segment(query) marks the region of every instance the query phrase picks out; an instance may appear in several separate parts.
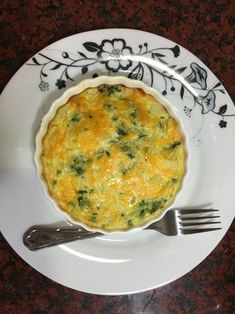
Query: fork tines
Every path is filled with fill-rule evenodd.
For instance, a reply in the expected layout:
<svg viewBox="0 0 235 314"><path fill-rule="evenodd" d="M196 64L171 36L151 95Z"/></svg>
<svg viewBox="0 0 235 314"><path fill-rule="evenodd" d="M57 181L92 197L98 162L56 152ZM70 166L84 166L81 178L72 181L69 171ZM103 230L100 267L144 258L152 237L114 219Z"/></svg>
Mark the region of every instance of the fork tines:
<svg viewBox="0 0 235 314"><path fill-rule="evenodd" d="M197 214L210 213L217 212L220 210L216 209L181 209L177 210L179 212L177 213L184 214Z"/></svg>
<svg viewBox="0 0 235 314"><path fill-rule="evenodd" d="M181 234L187 235L188 234L192 234L206 232L218 230L220 230L223 228L204 228L198 229L200 228L196 229L182 229L181 227L180 232L181 230Z"/></svg>
<svg viewBox="0 0 235 314"><path fill-rule="evenodd" d="M214 220L221 217L218 215L213 215L213 213L218 212L218 209L183 209L177 211L178 215L178 222L180 226L180 230L182 234L190 234L204 232L216 230L220 230L222 228L210 228L206 227L208 225L216 224L220 224L222 222ZM200 226L201 227L205 226L205 227L206 228L198 228L196 226ZM186 227L196 227L196 228L188 228ZM209 216L208 213L212 213ZM207 214L208 215L203 215L203 214Z"/></svg>

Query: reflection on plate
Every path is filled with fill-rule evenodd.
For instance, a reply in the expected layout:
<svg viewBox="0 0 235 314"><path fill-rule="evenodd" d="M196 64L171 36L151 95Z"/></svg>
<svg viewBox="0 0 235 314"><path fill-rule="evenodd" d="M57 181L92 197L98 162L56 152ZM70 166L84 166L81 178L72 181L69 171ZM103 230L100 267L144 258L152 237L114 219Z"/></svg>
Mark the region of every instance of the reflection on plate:
<svg viewBox="0 0 235 314"><path fill-rule="evenodd" d="M61 40L47 47L30 59L15 75L6 87L1 96L0 137L1 148L0 153L0 189L2 210L0 216L1 231L15 251L27 262L41 273L58 282L74 289L97 294L123 294L143 291L163 285L178 278L194 268L210 253L223 237L232 221L234 215L232 205L235 201L233 177L235 173L235 148L231 145L232 137L235 131L235 107L223 86L213 74L202 62L189 52L175 43L153 34L135 30L109 29L78 34ZM166 237L154 231L137 231L127 235L108 235L104 237L72 243L36 252L30 252L23 246L22 235L27 228L34 224L49 224L53 223L68 224L62 215L54 210L44 195L41 187L36 178L35 166L33 160L35 135L39 127L41 118L48 110L50 104L64 92L64 88L75 85L83 79L103 75L124 75L130 78L140 80L162 93L174 106L188 139L189 161L184 191L177 200L176 206L192 206L208 204L212 207L221 209L223 229L215 232L181 237Z"/></svg>

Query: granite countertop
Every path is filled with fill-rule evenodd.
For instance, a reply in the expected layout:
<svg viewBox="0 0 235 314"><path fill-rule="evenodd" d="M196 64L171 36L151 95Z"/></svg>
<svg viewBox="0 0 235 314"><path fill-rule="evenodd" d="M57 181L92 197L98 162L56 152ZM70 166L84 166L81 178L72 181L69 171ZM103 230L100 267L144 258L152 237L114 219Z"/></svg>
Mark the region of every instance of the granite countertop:
<svg viewBox="0 0 235 314"><path fill-rule="evenodd" d="M235 8L234 1L230 0L217 1L211 0L204 1L194 0L189 1L119 0L104 1L46 0L35 1L15 0L1 2L1 48L0 52L1 60L1 91L18 68L39 50L51 43L66 36L84 31L105 28L133 28L148 31L163 36L176 42L189 50L201 59L217 76L222 81L233 100L235 95L234 46L234 22ZM50 280L39 273L24 262L12 249L0 233L0 313L7 313L146 313L150 314L155 313L232 313L235 309L235 282L234 278L235 270L234 266L235 246L235 225L234 222L221 242L216 248L204 261L188 274L172 283L160 288L143 293L123 296L98 296L72 290Z"/></svg>

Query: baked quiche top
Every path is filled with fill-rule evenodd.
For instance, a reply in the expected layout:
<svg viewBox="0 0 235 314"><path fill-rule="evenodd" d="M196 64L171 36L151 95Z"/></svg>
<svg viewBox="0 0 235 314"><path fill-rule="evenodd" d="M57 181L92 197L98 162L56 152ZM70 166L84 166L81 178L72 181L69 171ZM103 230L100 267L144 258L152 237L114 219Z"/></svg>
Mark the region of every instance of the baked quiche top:
<svg viewBox="0 0 235 314"><path fill-rule="evenodd" d="M126 230L135 227L139 227L156 218L171 204L180 188L185 172L186 154L183 134L179 125L173 116L152 96L147 94L141 89L119 85L105 85L89 88L77 95L71 97L66 104L59 107L55 115L49 123L47 131L42 140L42 151L41 155L42 173L51 196L60 208L68 214L74 220L92 228L97 228L105 231Z"/></svg>

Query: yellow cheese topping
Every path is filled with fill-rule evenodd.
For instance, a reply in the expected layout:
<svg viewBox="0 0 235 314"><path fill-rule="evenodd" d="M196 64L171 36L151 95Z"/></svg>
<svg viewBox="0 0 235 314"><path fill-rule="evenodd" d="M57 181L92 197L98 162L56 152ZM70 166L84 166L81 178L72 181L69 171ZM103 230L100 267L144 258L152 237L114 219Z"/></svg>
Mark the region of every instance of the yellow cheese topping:
<svg viewBox="0 0 235 314"><path fill-rule="evenodd" d="M177 122L155 98L138 88L130 88L120 85L102 85L95 88L89 88L78 95L71 97L67 103L58 109L54 118L50 121L47 132L43 139L43 147L41 157L43 173L50 194L60 208L66 212L75 220L93 228L100 228L107 231L124 230L143 225L159 216L163 210L171 204L180 188L185 171L186 154L183 135Z"/></svg>

